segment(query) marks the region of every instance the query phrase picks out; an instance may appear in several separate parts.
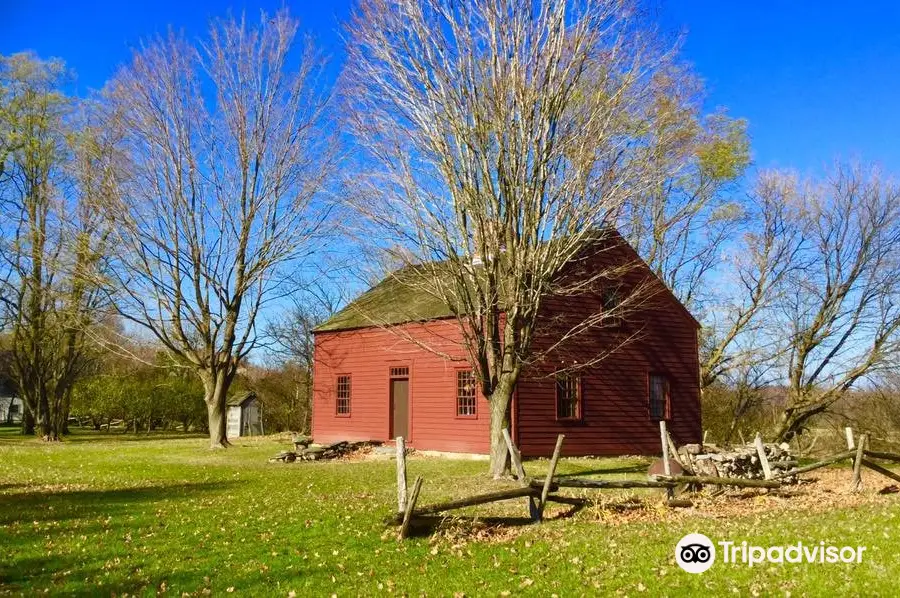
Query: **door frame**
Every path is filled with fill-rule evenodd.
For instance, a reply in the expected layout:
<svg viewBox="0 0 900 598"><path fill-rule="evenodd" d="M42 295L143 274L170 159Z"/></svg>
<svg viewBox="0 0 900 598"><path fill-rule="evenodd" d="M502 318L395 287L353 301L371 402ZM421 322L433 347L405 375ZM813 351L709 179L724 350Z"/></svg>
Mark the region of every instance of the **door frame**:
<svg viewBox="0 0 900 598"><path fill-rule="evenodd" d="M394 416L393 383L396 380L407 380L407 434L404 440L407 444L411 443L413 436L413 427L412 423L413 419L412 382L412 368L410 363L405 361L393 362L388 364L387 400L388 414L388 439L392 441L396 438L394 427ZM399 370L404 368L406 369L406 374L395 373L395 370Z"/></svg>

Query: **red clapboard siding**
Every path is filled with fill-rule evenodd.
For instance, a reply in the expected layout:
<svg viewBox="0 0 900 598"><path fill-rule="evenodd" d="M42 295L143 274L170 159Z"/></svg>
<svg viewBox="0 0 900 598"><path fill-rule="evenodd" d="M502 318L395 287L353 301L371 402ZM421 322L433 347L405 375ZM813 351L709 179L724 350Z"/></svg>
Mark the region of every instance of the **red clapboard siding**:
<svg viewBox="0 0 900 598"><path fill-rule="evenodd" d="M668 377L670 390L670 414L668 428L676 443L700 442L701 436L697 323L643 263L624 277L624 288L632 288L640 283L649 284L652 290L645 303L620 326L583 333L552 353L544 363L535 364L523 374L517 389L516 419L518 444L524 456L545 456L551 454L558 434L566 434L563 453L570 456L638 454L661 454L659 424L649 417L649 374L659 374ZM572 324L602 310L601 300L596 294L578 297L546 298L541 314L543 325L535 336L534 349L544 350L557 340L561 330L569 330ZM557 421L554 372L560 362L567 365L607 353L601 361L578 371L582 387L582 416L580 421ZM593 260L621 259L632 260L637 257L626 246L621 253L605 253Z"/></svg>
<svg viewBox="0 0 900 598"><path fill-rule="evenodd" d="M341 440L390 440L390 367L409 366L409 445L417 449L469 453L485 453L489 451L489 413L487 403L479 392L476 402L476 416L456 417L456 373L458 369L467 369L456 320L439 320L422 324L407 324L392 331L378 328L316 333L315 344L312 433L317 443ZM349 417L336 415L336 377L345 374L351 375L351 412ZM448 359L437 353L446 354L454 359ZM409 340L412 335L418 343ZM431 351L419 345L427 345Z"/></svg>

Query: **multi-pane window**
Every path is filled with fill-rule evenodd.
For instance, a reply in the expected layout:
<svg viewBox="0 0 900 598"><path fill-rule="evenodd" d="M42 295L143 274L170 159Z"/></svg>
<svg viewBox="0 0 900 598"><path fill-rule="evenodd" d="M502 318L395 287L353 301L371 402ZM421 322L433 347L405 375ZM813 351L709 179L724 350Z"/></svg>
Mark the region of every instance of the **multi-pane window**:
<svg viewBox="0 0 900 598"><path fill-rule="evenodd" d="M393 378L404 378L409 376L409 367L390 367L390 376Z"/></svg>
<svg viewBox="0 0 900 598"><path fill-rule="evenodd" d="M609 288L604 291L602 296L603 308L607 318L606 324L610 326L621 326L624 322L622 314L622 297L619 288Z"/></svg>
<svg viewBox="0 0 900 598"><path fill-rule="evenodd" d="M560 375L556 377L556 407L557 419L568 419L577 420L581 418L581 380L579 376L567 375Z"/></svg>
<svg viewBox="0 0 900 598"><path fill-rule="evenodd" d="M336 386L336 413L339 415L350 415L351 390L351 377L348 375L342 375L337 377Z"/></svg>
<svg viewBox="0 0 900 598"><path fill-rule="evenodd" d="M652 420L662 420L669 418L669 383L667 378L663 375L651 374L649 378L649 406L650 416Z"/></svg>
<svg viewBox="0 0 900 598"><path fill-rule="evenodd" d="M457 416L472 416L476 415L476 378L473 370L457 370Z"/></svg>

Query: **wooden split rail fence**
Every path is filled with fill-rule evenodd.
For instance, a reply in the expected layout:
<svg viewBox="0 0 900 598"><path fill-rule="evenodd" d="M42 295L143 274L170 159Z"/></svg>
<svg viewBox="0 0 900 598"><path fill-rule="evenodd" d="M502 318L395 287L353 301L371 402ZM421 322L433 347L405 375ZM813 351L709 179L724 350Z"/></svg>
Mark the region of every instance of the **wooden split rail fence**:
<svg viewBox="0 0 900 598"><path fill-rule="evenodd" d="M666 489L668 506L691 506L691 501L674 499L675 487L682 486L694 487L708 485L727 487L776 489L782 487L784 479L815 470L848 459L853 463L853 488L858 491L862 489L861 467L866 467L900 483L900 475L872 461L876 459L900 463L900 454L867 450L868 436L863 434L855 445L852 429L846 429L848 450L801 467L794 467L777 473L769 465L761 438L758 433L754 442L766 479L731 478L694 475L680 462L676 448L662 420L660 427L664 473L643 479L602 480L555 477L565 436L559 434L549 465L546 477L540 480L528 477L522 462L520 453L507 430L503 432L513 470L520 486L422 506L417 505L424 482L421 476L417 477L410 492L407 487L406 460L406 447L403 437L396 438L398 510L387 522L400 525L399 539L407 537L411 523L415 517L429 516L457 509L512 499L527 498L529 517L535 522L541 522L547 502L574 504L578 499L553 494L563 488L586 489L628 489L651 488ZM684 474L671 474L669 459L675 460L686 470Z"/></svg>

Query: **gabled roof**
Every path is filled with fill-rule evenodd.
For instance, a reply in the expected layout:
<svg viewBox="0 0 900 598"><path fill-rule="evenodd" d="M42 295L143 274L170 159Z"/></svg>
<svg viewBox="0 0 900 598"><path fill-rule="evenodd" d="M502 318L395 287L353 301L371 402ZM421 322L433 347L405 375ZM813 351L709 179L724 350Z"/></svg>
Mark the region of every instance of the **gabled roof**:
<svg viewBox="0 0 900 598"><path fill-rule="evenodd" d="M242 406L246 403L256 398L257 394L253 391L246 391L233 395L228 398L226 402L228 406Z"/></svg>
<svg viewBox="0 0 900 598"><path fill-rule="evenodd" d="M408 266L390 275L360 296L313 331L324 332L378 326L387 326L397 324L446 318L454 315L445 302L434 293L430 293L419 284L411 284L414 278L422 279L418 267Z"/></svg>
<svg viewBox="0 0 900 598"><path fill-rule="evenodd" d="M429 292L423 278L422 266L407 266L391 274L338 312L325 322L313 330L314 333L356 329L377 326L389 326L407 323L428 321L452 317L454 313L446 303L435 293ZM700 324L663 281L647 266L647 272L656 278L674 303L699 328ZM616 230L612 229L614 237L618 237L627 252L642 264L647 265L633 248ZM428 266L432 269L437 263L433 263Z"/></svg>

